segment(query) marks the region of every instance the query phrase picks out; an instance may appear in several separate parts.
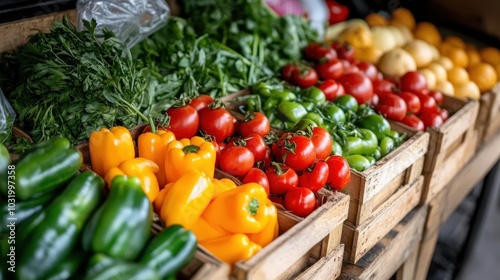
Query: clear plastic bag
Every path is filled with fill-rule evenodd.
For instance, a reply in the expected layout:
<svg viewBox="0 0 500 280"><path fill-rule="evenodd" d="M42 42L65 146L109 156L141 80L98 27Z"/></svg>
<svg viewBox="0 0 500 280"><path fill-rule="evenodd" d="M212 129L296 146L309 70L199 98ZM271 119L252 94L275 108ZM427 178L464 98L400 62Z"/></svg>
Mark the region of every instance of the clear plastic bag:
<svg viewBox="0 0 500 280"><path fill-rule="evenodd" d="M163 26L167 21L170 11L169 7L165 0L115 0L111 1L107 0L78 0L77 6L78 22L78 30L84 29L82 20L90 21L93 17L98 24L96 32L98 32L104 28L108 29L114 32L116 36L126 43L129 48L141 41L149 35Z"/></svg>
<svg viewBox="0 0 500 280"><path fill-rule="evenodd" d="M0 143L8 146L10 143L12 132L12 130L16 116L15 112L8 101L4 95L2 90L0 88Z"/></svg>

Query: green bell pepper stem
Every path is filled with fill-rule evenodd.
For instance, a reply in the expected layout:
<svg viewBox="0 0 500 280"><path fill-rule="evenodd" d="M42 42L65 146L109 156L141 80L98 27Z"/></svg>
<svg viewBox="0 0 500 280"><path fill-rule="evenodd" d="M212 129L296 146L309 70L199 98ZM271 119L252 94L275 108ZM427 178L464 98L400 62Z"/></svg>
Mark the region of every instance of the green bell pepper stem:
<svg viewBox="0 0 500 280"><path fill-rule="evenodd" d="M104 180L92 172L84 172L74 178L64 190L48 207L43 210L45 214L43 220L36 228L32 229L28 237L20 243L24 245L18 262L17 263L16 272L19 279L43 279L60 263L67 258L78 244L81 232L87 220L98 206L102 197L102 189L104 186Z"/></svg>
<svg viewBox="0 0 500 280"><path fill-rule="evenodd" d="M190 231L185 229L179 225L173 225L165 229L152 239L153 240L149 243L140 259L140 263L148 266L156 270L161 279L165 278L176 273L189 263L192 259L197 249L197 243L196 236Z"/></svg>
<svg viewBox="0 0 500 280"><path fill-rule="evenodd" d="M368 159L361 155L346 155L348 156L344 156L344 157L347 161L350 167L351 168L357 171L361 172L367 169L371 166L370 163L370 161Z"/></svg>
<svg viewBox="0 0 500 280"><path fill-rule="evenodd" d="M376 114L371 114L373 115L368 115L358 118L356 122L356 125L361 128L368 129L375 133L376 136L378 140L380 140L389 134L391 130L390 124L383 116Z"/></svg>
<svg viewBox="0 0 500 280"><path fill-rule="evenodd" d="M279 103L278 108L278 112L284 116L287 120L294 123L300 120L301 119L308 113L306 109L300 104L296 102L283 100Z"/></svg>
<svg viewBox="0 0 500 280"><path fill-rule="evenodd" d="M385 156L395 149L396 145L395 146L395 142L392 138L388 137L384 137L380 142L380 147L381 157L383 157Z"/></svg>
<svg viewBox="0 0 500 280"><path fill-rule="evenodd" d="M139 179L135 177L116 176L111 183L110 192L108 197L104 203L92 217L85 227L82 237L83 248L88 251L92 251L96 253L103 253L111 257L123 260L135 260L147 242L149 237L152 224L152 207L149 200L143 191Z"/></svg>
<svg viewBox="0 0 500 280"><path fill-rule="evenodd" d="M15 163L15 179L14 181L16 198L22 200L39 196L52 191L61 186L75 175L83 162L83 158L80 152L74 148L70 148L69 140L63 137L56 136L25 154ZM9 191L6 185L2 183L1 191L4 195L8 195Z"/></svg>
<svg viewBox="0 0 500 280"><path fill-rule="evenodd" d="M275 98L281 100L286 100L291 101L297 99L296 95L291 91L288 89L277 90L279 89L272 89L270 95L271 98Z"/></svg>

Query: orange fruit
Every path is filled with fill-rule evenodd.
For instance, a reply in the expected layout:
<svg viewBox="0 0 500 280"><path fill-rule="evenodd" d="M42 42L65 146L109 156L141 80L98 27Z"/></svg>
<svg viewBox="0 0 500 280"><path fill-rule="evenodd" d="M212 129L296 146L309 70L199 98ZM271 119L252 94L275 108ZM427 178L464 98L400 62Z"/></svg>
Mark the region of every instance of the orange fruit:
<svg viewBox="0 0 500 280"><path fill-rule="evenodd" d="M441 64L447 71L453 68L454 66L452 61L448 58L444 56L441 56L437 61L437 63Z"/></svg>
<svg viewBox="0 0 500 280"><path fill-rule="evenodd" d="M486 47L488 48L481 49L479 53L483 62L490 63L488 64L495 65L500 64L500 52L498 49L491 47Z"/></svg>
<svg viewBox="0 0 500 280"><path fill-rule="evenodd" d="M483 93L489 90L496 84L498 78L494 67L489 64L485 63L480 63L475 65L474 65L469 68L469 74L470 80L474 82L478 87L482 93Z"/></svg>
<svg viewBox="0 0 500 280"><path fill-rule="evenodd" d="M427 69L431 70L434 74L436 78L436 82L447 81L447 71L445 67L437 62L432 62L431 64L427 66Z"/></svg>
<svg viewBox="0 0 500 280"><path fill-rule="evenodd" d="M441 36L437 28L432 23L426 22L421 22L417 24L415 29L414 34L415 39L419 39L425 41L430 44L433 45L438 46L441 41Z"/></svg>
<svg viewBox="0 0 500 280"><path fill-rule="evenodd" d="M454 86L448 81L441 81L436 84L436 88L435 89L442 92L444 94L451 96L453 96L455 91Z"/></svg>
<svg viewBox="0 0 500 280"><path fill-rule="evenodd" d="M392 18L391 23L398 23L407 26L412 31L415 27L416 23L415 19L413 15L408 9L402 8L397 8L399 9L394 10L392 14Z"/></svg>
<svg viewBox="0 0 500 280"><path fill-rule="evenodd" d="M457 66L465 68L468 66L469 62L467 54L464 50L459 48L453 47L453 48L442 54L447 57L452 61L455 66Z"/></svg>
<svg viewBox="0 0 500 280"><path fill-rule="evenodd" d="M427 83L428 88L431 89L435 89L437 82L436 76L432 70L426 68L423 68L418 70L418 72L419 72L424 76Z"/></svg>
<svg viewBox="0 0 500 280"><path fill-rule="evenodd" d="M366 48L354 48L354 58L361 61L365 61L369 62L373 64L377 64L379 60L383 53L380 49L377 49L372 47L368 47Z"/></svg>
<svg viewBox="0 0 500 280"><path fill-rule="evenodd" d="M385 26L389 24L389 22L387 18L382 15L378 13L372 13L366 16L365 20L370 27L375 26Z"/></svg>
<svg viewBox="0 0 500 280"><path fill-rule="evenodd" d="M460 98L465 99L467 98L476 99L476 100L480 98L480 91L478 87L475 83L471 81L468 81L463 83L455 85L454 88L454 96Z"/></svg>
<svg viewBox="0 0 500 280"><path fill-rule="evenodd" d="M460 38L456 36L449 36L444 39L445 42L449 43L455 47L463 49L465 49L465 42Z"/></svg>
<svg viewBox="0 0 500 280"><path fill-rule="evenodd" d="M467 53L469 63L469 67L476 64L481 63L481 58L479 54L476 50L466 50L466 55Z"/></svg>
<svg viewBox="0 0 500 280"><path fill-rule="evenodd" d="M460 84L466 82L470 80L468 72L463 68L462 67L454 66L453 68L447 71L447 75L448 81L455 85L458 84Z"/></svg>

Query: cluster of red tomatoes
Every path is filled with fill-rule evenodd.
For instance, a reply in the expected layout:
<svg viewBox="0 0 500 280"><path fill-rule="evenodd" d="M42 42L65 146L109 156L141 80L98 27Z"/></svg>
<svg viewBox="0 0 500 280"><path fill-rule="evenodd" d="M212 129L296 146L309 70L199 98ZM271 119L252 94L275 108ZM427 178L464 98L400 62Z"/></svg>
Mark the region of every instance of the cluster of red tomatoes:
<svg viewBox="0 0 500 280"><path fill-rule="evenodd" d="M350 182L350 170L347 161L339 156L330 156L332 149L332 139L327 130L317 127L307 132L286 133L279 137L270 132L270 124L268 118L260 112L248 112L243 119L238 122L231 112L224 108L223 104L207 95L200 95L189 102L168 108L169 126L158 128L172 131L179 138L191 138L199 132L206 136L210 136L217 152L217 167L241 180L243 183L254 182L261 184L275 202L281 203L286 209L299 216L305 217L318 207L319 203L316 198L316 193L325 186L338 190L345 188Z"/></svg>
<svg viewBox="0 0 500 280"><path fill-rule="evenodd" d="M355 61L353 57L355 51L348 45L335 42L331 44L310 43L304 50L304 57L311 63L305 64L289 64L282 68L282 76L284 80L292 84L303 88L315 86L322 90L328 100L334 100L341 95L348 94L356 98L359 104L368 103L376 109L379 113L392 120L400 121L416 130L424 130L428 127L439 127L447 119L449 114L447 110L438 106L443 104L443 93L429 90L424 76L416 71L408 72L398 80L384 78L373 64L366 62Z"/></svg>
<svg viewBox="0 0 500 280"><path fill-rule="evenodd" d="M443 104L444 96L440 91L433 91L428 89L425 77L420 73L416 71L411 71L402 76L398 82L394 80L384 79L373 82L373 87L378 99L372 102L378 112L390 119L401 122L417 130L423 131L428 127L438 128L448 119L449 113L446 109L439 107Z"/></svg>

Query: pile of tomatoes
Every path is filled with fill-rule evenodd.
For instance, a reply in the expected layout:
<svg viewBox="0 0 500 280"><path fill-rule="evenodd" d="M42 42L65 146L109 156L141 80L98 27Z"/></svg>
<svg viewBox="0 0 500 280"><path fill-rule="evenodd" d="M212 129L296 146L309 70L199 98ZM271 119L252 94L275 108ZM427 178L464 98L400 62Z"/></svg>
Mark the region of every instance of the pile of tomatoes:
<svg viewBox="0 0 500 280"><path fill-rule="evenodd" d="M217 153L217 167L245 183L254 182L261 184L274 201L282 204L286 209L299 216L305 217L318 207L317 192L326 186L336 190L342 190L350 183L350 169L346 160L340 156L329 156L332 152L332 138L327 130L319 127L309 127L307 131L302 131L282 134L279 138L275 133L271 133L269 119L261 112L249 112L239 121L232 113L225 108L222 101L214 99L207 95L200 95L192 99L182 102L169 108L166 113L169 117L169 122L167 126L157 128L172 131L178 139L192 137L200 133L213 143Z"/></svg>
<svg viewBox="0 0 500 280"><path fill-rule="evenodd" d="M282 68L282 76L284 80L292 84L303 88L315 86L322 90L327 100L331 101L344 94L352 95L361 104L367 103L374 107L380 114L390 119L401 122L417 130L424 130L428 127L440 127L447 119L450 113L445 109L440 107L443 103L443 94L439 91L429 90L424 76L416 71L408 72L397 81L393 79L385 79L373 64L366 62L355 61L353 57L355 51L348 45L335 42L331 44L310 43L304 50L304 56L310 63L289 64Z"/></svg>

